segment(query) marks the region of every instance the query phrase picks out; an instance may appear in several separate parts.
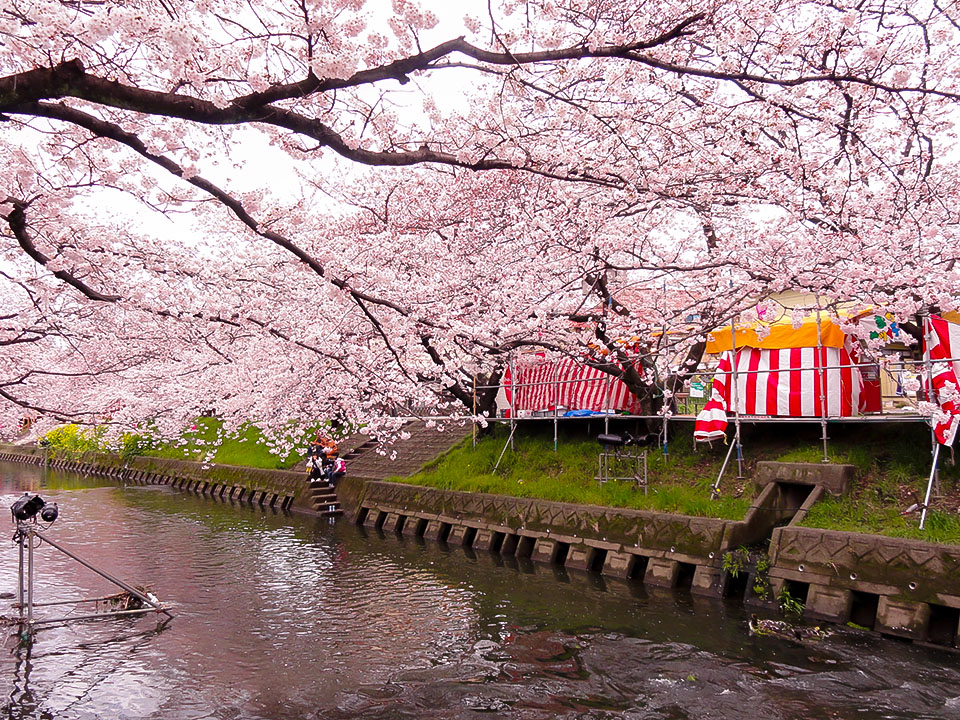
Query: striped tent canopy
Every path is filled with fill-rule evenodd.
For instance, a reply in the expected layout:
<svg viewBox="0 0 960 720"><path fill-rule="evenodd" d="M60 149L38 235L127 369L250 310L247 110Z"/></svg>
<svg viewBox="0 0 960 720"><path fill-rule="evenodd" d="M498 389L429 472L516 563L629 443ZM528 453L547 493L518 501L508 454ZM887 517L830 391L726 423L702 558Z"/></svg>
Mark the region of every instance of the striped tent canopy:
<svg viewBox="0 0 960 720"><path fill-rule="evenodd" d="M718 330L708 342L708 348L722 353L708 403L698 416L694 434L697 440L711 440L725 436L726 415L735 399L737 412L742 415L793 417L847 417L860 414L863 380L857 364L858 346L833 323L828 323L825 333L823 320L818 337L815 319L808 319L795 332L792 345L787 329L790 325L777 325L773 333L759 335L753 329L736 335L736 350L732 351L733 335L729 328ZM732 387L735 361L736 388Z"/></svg>
<svg viewBox="0 0 960 720"><path fill-rule="evenodd" d="M518 412L564 412L578 410L606 411L638 413L640 409L639 402L624 383L597 369L569 358L551 359L539 354L521 356L515 363L516 386L514 391L514 379L509 368L504 376L503 383L508 403L512 409Z"/></svg>

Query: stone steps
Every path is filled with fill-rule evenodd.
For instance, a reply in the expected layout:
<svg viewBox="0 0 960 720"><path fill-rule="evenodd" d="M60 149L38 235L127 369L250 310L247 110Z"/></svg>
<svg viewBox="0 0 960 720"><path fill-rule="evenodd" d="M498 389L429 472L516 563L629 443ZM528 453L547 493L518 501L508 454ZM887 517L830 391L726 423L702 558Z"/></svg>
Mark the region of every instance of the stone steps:
<svg viewBox="0 0 960 720"><path fill-rule="evenodd" d="M323 480L314 480L310 482L311 502L313 507L321 516L330 517L343 515L343 511L336 494L334 486Z"/></svg>

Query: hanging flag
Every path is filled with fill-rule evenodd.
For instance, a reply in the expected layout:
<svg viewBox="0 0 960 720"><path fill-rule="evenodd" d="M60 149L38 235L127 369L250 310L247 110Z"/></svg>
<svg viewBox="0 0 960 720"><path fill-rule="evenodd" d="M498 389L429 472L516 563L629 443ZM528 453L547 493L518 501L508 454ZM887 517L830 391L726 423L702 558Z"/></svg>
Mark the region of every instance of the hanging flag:
<svg viewBox="0 0 960 720"><path fill-rule="evenodd" d="M930 365L930 379L939 410L933 417L934 432L940 444L950 446L954 442L960 422L960 389L957 378L960 373L960 363L955 358L955 351L960 350L960 325L948 322L936 315L930 315L925 334L924 360Z"/></svg>
<svg viewBox="0 0 960 720"><path fill-rule="evenodd" d="M696 441L710 441L721 438L725 438L727 424L728 394L728 380L731 370L731 354L728 350L722 354L713 381L710 399L698 415L695 422L694 437Z"/></svg>

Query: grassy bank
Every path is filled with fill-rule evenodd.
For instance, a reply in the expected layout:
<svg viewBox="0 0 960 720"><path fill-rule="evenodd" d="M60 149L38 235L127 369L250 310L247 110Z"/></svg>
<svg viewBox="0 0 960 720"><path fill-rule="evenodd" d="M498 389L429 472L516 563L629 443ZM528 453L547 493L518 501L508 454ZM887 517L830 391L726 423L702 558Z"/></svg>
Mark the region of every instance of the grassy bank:
<svg viewBox="0 0 960 720"><path fill-rule="evenodd" d="M630 481L613 481L602 483L597 481L599 446L594 435L586 436L581 425L580 432L564 431L555 453L552 430L530 428L514 437L514 449L504 453L497 472L492 472L508 438L507 428L500 427L482 436L474 449L469 439L424 469L421 473L409 478L390 478L394 481L469 492L482 492L582 504L653 510L705 517L741 519L750 505L750 497L726 494L715 500L710 499L712 483L720 467L722 456L694 453L689 446L672 448L666 459L659 447L650 448L648 455L649 487L646 495Z"/></svg>
<svg viewBox="0 0 960 720"><path fill-rule="evenodd" d="M827 497L816 504L801 524L808 527L867 533L960 545L960 468L953 462L950 449L941 449L938 480L931 500L924 531L919 529L920 512L909 508L923 503L932 461L930 429L920 422L884 425L836 425L829 428L828 453L831 462L852 464L857 468L856 477L846 496L839 498ZM821 462L823 457L822 443L818 443L820 427L812 425L805 428L797 428L793 437L776 438L777 430L768 430L757 434L757 452L770 459L788 462Z"/></svg>
<svg viewBox="0 0 960 720"><path fill-rule="evenodd" d="M302 452L316 432L315 428L294 434L296 451L285 454L272 453L258 429L253 424L244 426L238 434L224 436L217 446L216 442L223 425L214 418L199 418L194 425L184 430L179 440L172 442L160 441L148 434L127 434L121 437L119 443L106 443L102 431L95 428L84 429L74 425L63 426L48 433L45 438L54 454L76 457L86 452L116 452L125 456L139 455L267 469L289 469L302 460Z"/></svg>
<svg viewBox="0 0 960 720"><path fill-rule="evenodd" d="M445 489L531 497L566 502L654 510L698 516L741 519L755 493L751 481L758 463L763 460L820 463L824 459L819 424L743 425L743 478L739 481L734 458L720 481L721 495L716 501L709 498L728 447L720 443L694 448L686 431L689 426L681 426L665 458L660 448L649 449L649 487L647 496L628 482L596 482L599 447L596 426L588 433L584 424L562 428L556 453L553 444L552 427L527 425L515 435L514 450L506 449L497 472L492 472L507 440L507 428L499 427L481 437L475 449L469 440L412 477L391 480ZM829 426L828 461L854 465L858 473L847 497L820 501L804 521L806 526L921 539L936 542L960 544L960 468L950 463L950 453L941 453L939 491L932 499L925 530L919 530L919 513L901 514L924 495L931 460L929 428L921 424Z"/></svg>
<svg viewBox="0 0 960 720"><path fill-rule="evenodd" d="M504 451L497 473L493 472L507 439L507 428L499 425L482 435L475 449L469 440L412 477L392 480L438 488L536 498L574 503L656 510L690 515L734 519L742 518L755 492L751 480L761 460L820 463L823 455L819 424L764 424L743 426L743 474L738 480L735 458L731 460L720 485L720 498L712 501L709 495L729 446L692 446L690 425L678 423L666 457L658 446L648 452L649 487L646 495L629 481L598 483L598 433L603 431L603 422L561 424L559 442L554 452L552 424L525 424L518 429L513 449ZM960 544L960 471L948 449L941 452L939 480L932 497L925 530L919 530L919 512L906 510L923 500L931 459L930 430L920 422L884 425L852 424L829 425L829 462L853 464L858 473L847 497L826 499L816 504L804 521L805 526ZM215 419L205 418L186 430L177 443L158 443L144 435L126 435L120 452L270 469L288 469L301 460L300 450L316 429L303 434L293 453L283 456L271 453L254 426L247 426L238 436L227 438L209 455L221 425ZM102 445L96 432L68 426L47 435L56 453L75 456L91 450L116 450ZM635 421L617 421L610 430L639 433Z"/></svg>

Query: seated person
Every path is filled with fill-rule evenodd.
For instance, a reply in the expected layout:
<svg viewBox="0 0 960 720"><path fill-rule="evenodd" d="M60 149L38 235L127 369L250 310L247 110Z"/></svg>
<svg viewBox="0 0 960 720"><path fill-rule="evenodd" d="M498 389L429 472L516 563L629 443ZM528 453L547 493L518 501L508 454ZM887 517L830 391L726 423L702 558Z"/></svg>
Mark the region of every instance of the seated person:
<svg viewBox="0 0 960 720"><path fill-rule="evenodd" d="M307 450L306 455L309 464L310 458L324 454L323 453L323 446L321 440L321 436L318 432L316 436L310 443Z"/></svg>
<svg viewBox="0 0 960 720"><path fill-rule="evenodd" d="M335 441L328 436L325 435L320 438L319 443L323 454L328 458L332 458L338 455L338 447Z"/></svg>
<svg viewBox="0 0 960 720"><path fill-rule="evenodd" d="M309 475L309 480L314 480L325 479L327 476L327 467L328 459L318 452L310 455L307 464Z"/></svg>
<svg viewBox="0 0 960 720"><path fill-rule="evenodd" d="M335 485L345 474L345 462L335 451L330 459L328 459L328 464L326 469L328 482L332 485Z"/></svg>

